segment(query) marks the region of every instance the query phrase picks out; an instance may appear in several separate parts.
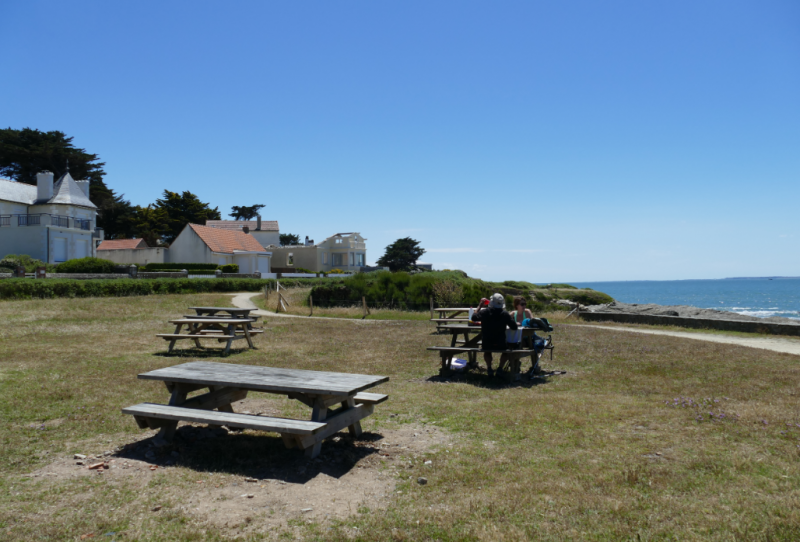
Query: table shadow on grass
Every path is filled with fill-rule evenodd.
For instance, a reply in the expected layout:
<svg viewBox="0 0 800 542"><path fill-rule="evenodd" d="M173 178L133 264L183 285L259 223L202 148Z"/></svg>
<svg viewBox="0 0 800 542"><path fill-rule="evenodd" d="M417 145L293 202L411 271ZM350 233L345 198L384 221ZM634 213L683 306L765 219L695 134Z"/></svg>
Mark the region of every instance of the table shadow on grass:
<svg viewBox="0 0 800 542"><path fill-rule="evenodd" d="M262 434L216 428L185 425L178 428L171 444L157 447L153 437L129 444L115 454L115 458L142 461L161 467L179 467L186 468L199 472L221 472L261 480L271 479L288 483L306 483L320 473L334 478L340 478L353 469L359 461L379 452L378 444L384 437L378 433L366 432L356 439L345 433L339 433L324 441L321 455L315 459L309 459L298 449L287 449L281 438L270 434Z"/></svg>
<svg viewBox="0 0 800 542"><path fill-rule="evenodd" d="M466 384L489 389L530 388L550 383L553 377L567 375L566 371L548 371L543 374L535 376L531 378L524 374L520 376L520 380L516 381L511 381L507 375L490 377L483 372L479 373L469 372L454 372L447 376L435 375L419 380L426 383L447 384L451 383Z"/></svg>
<svg viewBox="0 0 800 542"><path fill-rule="evenodd" d="M154 356L173 358L177 358L190 357L199 359L208 358L217 358L234 356L248 352L252 350L257 350L257 348L253 349L248 348L232 349L226 355L223 348L203 348L191 347L193 348L175 349L171 352L166 351L153 353Z"/></svg>

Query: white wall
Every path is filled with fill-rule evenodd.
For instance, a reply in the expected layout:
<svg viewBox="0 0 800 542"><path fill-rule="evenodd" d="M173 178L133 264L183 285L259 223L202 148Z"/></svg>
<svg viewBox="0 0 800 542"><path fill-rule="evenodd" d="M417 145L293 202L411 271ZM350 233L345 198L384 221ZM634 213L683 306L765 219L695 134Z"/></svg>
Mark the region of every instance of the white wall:
<svg viewBox="0 0 800 542"><path fill-rule="evenodd" d="M219 257L213 254L208 247L190 227L186 227L170 246L165 257L165 263L212 263L219 264ZM228 258L225 263L229 263Z"/></svg>
<svg viewBox="0 0 800 542"><path fill-rule="evenodd" d="M97 257L109 260L119 264L130 264L145 265L149 263L164 263L167 249L159 247L153 248L103 250L97 251ZM182 263L190 263L188 262L179 262Z"/></svg>
<svg viewBox="0 0 800 542"><path fill-rule="evenodd" d="M271 244L277 246L280 242L279 232L267 231L263 231L251 230L249 234L255 238L264 248Z"/></svg>

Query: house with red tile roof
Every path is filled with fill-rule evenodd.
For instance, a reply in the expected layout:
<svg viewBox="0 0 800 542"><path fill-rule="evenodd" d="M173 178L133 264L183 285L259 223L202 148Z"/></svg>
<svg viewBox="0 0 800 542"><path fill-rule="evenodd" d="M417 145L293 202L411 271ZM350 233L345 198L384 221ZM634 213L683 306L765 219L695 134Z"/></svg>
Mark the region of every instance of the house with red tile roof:
<svg viewBox="0 0 800 542"><path fill-rule="evenodd" d="M144 239L108 239L100 243L97 248L98 251L129 249L135 249L150 248Z"/></svg>
<svg viewBox="0 0 800 542"><path fill-rule="evenodd" d="M260 216L255 220L207 220L205 225L211 227L248 233L252 236L263 246L276 245L280 245L280 237L278 221L262 221Z"/></svg>
<svg viewBox="0 0 800 542"><path fill-rule="evenodd" d="M178 263L213 263L218 265L233 264L239 264L239 273L253 273L257 271L264 273L270 273L270 262L272 254L263 247L256 238L248 233L231 229L216 228L197 224L188 224L169 247L168 256L168 261Z"/></svg>
<svg viewBox="0 0 800 542"><path fill-rule="evenodd" d="M97 257L109 260L119 264L127 264L146 265L150 263L164 263L168 249L161 247L150 247L144 239L116 239L112 240L104 240L97 248Z"/></svg>

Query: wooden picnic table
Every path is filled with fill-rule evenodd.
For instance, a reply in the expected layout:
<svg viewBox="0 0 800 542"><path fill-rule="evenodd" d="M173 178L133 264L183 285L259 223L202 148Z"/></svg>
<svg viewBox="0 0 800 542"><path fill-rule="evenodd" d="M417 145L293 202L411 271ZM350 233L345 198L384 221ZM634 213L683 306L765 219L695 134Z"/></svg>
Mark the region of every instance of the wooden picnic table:
<svg viewBox="0 0 800 542"><path fill-rule="evenodd" d="M253 309L248 308L230 307L189 307L189 310L195 310L198 316L214 316L221 312L226 314L234 318L248 318L250 313Z"/></svg>
<svg viewBox="0 0 800 542"><path fill-rule="evenodd" d="M170 323L177 325L172 334L158 334L157 336L170 341L168 352L172 352L177 340L193 340L198 348L202 348L199 339L215 339L219 342L227 342L224 353L228 354L234 340L246 339L250 348L255 348L252 339L252 335L263 332L262 330L254 330L250 329L253 320L242 318L199 318L170 319ZM182 334L181 330L185 325L188 333Z"/></svg>
<svg viewBox="0 0 800 542"><path fill-rule="evenodd" d="M474 368L478 366L477 353L486 351L482 349L482 329L480 325L460 324L452 324L438 327L439 331L449 332L452 336L450 347L429 347L428 350L439 351L441 358L442 366L440 373L444 375L450 373L453 358L459 354L468 354L468 368ZM522 330L520 348L512 350L498 351L490 351L494 353L508 354L509 358L508 364L513 378L517 378L519 374L521 361L524 357L536 356L535 360L532 360L532 366L536 365L542 354L534 349L533 341L537 328L519 326L518 330ZM551 340L544 346L551 351L551 358L553 348ZM499 365L497 370L502 370L503 366ZM463 336L463 340L459 340L459 336Z"/></svg>
<svg viewBox="0 0 800 542"><path fill-rule="evenodd" d="M245 429L252 429L280 433L286 448L297 447L313 458L319 455L323 440L347 427L351 435L358 437L362 432L360 421L372 413L375 405L386 400L389 396L363 391L390 380L385 376L339 373L196 361L139 374L138 379L163 381L171 395L168 405L144 403L123 409L123 413L133 415L140 428L160 428L156 441L161 444L172 441L179 420ZM232 402L244 399L249 392L261 392L284 395L302 402L312 409L310 421L242 414L233 412ZM187 400L188 393L208 387L209 392ZM330 408L340 404L336 410Z"/></svg>

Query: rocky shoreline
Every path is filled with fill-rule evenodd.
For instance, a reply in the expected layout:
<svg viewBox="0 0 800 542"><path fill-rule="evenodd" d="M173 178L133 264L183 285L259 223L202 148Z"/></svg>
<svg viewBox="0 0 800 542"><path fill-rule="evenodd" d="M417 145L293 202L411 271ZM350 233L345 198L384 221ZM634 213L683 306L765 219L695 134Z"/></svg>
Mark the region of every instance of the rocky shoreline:
<svg viewBox="0 0 800 542"><path fill-rule="evenodd" d="M692 306L680 305L668 306L653 304L630 304L618 302L614 302L606 304L581 307L582 312L609 314L633 314L659 316L670 316L701 319L775 323L800 325L800 320L782 317L771 317L763 318L744 315L728 311L723 311L712 309L704 309Z"/></svg>

